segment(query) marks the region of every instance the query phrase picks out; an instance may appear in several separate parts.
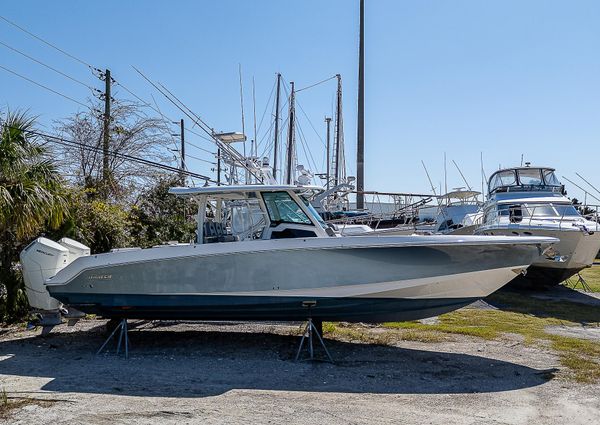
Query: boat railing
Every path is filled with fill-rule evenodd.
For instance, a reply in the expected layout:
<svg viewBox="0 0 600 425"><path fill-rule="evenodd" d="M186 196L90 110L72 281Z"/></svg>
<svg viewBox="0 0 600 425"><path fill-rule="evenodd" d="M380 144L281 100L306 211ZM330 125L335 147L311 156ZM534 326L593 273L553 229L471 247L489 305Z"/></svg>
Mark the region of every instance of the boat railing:
<svg viewBox="0 0 600 425"><path fill-rule="evenodd" d="M571 230L575 227L583 231L600 231L600 205L587 205L583 206L577 205L573 205L578 211L580 215L567 214L566 208L561 215L548 215L545 213L541 213L542 210L547 211L548 207L553 207L553 204L545 204L543 205L532 206L520 205L511 206L506 210L498 211L493 221L489 224L496 225L505 224L507 219L511 223L529 226L529 227L542 226L545 224L550 224L560 230ZM581 223L581 218L594 223L591 225ZM525 209L527 215L522 214ZM508 214L502 212L507 212Z"/></svg>
<svg viewBox="0 0 600 425"><path fill-rule="evenodd" d="M428 195L404 193L370 192L363 192L365 199L365 209L356 214L333 218L326 220L330 223L338 225L353 224L365 224L375 229L382 228L396 227L398 225L414 226L418 220L419 213L419 209L432 201L433 197Z"/></svg>

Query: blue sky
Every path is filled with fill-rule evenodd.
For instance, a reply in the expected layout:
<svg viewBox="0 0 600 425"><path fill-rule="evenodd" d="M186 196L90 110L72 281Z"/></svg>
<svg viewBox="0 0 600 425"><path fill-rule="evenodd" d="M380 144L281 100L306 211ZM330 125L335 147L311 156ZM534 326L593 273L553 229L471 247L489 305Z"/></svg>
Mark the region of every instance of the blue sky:
<svg viewBox="0 0 600 425"><path fill-rule="evenodd" d="M600 128L600 1L418 1L366 0L366 188L372 191L431 191L420 161L424 160L437 187L443 180L443 153L448 157L448 187L465 186L450 160L457 161L472 186L480 187L479 157L482 151L487 174L501 166L519 165L520 160L557 167L559 176L573 178L576 171L600 186L598 160ZM174 92L218 130L240 130L238 63L243 68L247 134L252 125L251 82L256 81L257 113L260 120L278 71L300 88L338 73L343 77L346 151L350 175L355 172L358 1L176 1L36 2L4 2L1 14L96 67L110 68L115 78L146 100L153 95L170 118L182 116L133 71L133 64ZM28 83L0 69L0 108L29 108L50 131L53 121L76 112L80 106ZM300 115L301 125L318 169L323 166L323 145L311 125L324 137L324 115L331 115L335 84L334 80L298 94L298 100L311 121ZM96 87L103 86L86 68L0 21L0 40ZM85 103L90 91L0 46L0 64ZM199 172L210 172L208 164L190 161L191 168ZM212 150L208 141L189 139L193 143ZM189 148L189 154L210 159L204 152ZM579 190L567 184L570 194L581 197ZM132 98L128 93L118 89L117 98Z"/></svg>

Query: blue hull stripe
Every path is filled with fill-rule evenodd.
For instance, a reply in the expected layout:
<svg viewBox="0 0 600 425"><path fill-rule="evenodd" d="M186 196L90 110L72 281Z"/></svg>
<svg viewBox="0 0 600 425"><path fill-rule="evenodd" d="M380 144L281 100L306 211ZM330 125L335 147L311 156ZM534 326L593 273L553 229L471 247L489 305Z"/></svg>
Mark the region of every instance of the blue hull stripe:
<svg viewBox="0 0 600 425"><path fill-rule="evenodd" d="M293 321L306 319L308 312L302 305L302 301L313 300L317 301L317 305L311 309L312 318L334 321L356 321L373 322L414 320L434 316L451 311L474 302L477 298L400 299L388 298L347 298L289 297L204 295L145 295L123 294L113 295L99 294L52 293L55 298L86 313L97 314L107 317L118 317L142 319L216 320L274 320Z"/></svg>

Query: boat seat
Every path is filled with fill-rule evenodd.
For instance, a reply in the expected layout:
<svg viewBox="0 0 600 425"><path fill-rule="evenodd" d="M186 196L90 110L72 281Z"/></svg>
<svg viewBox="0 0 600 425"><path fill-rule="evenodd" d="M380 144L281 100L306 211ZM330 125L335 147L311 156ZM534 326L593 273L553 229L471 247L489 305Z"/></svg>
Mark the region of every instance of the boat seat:
<svg viewBox="0 0 600 425"><path fill-rule="evenodd" d="M223 223L219 222L208 221L204 223L203 227L204 233L204 243L227 242L232 242L237 241L240 239L234 235L227 234L227 230Z"/></svg>

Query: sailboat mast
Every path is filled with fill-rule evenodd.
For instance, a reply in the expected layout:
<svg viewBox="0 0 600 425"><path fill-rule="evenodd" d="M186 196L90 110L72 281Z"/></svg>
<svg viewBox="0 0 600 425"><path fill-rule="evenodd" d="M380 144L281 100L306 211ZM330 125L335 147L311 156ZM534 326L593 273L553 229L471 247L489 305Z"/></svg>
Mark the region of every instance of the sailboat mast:
<svg viewBox="0 0 600 425"><path fill-rule="evenodd" d="M279 128L279 121L280 99L280 90L281 74L277 72L276 104L275 109L275 122L274 129L275 133L274 142L273 170L273 177L277 182L278 151L279 147L278 148Z"/></svg>
<svg viewBox="0 0 600 425"><path fill-rule="evenodd" d="M326 138L326 187L328 191L330 187L330 131L331 117L326 117L325 119L327 131Z"/></svg>
<svg viewBox="0 0 600 425"><path fill-rule="evenodd" d="M340 185L340 161L341 157L340 152L341 143L342 119L341 113L342 103L342 98L341 75L339 74L336 75L337 81L336 111L336 121L335 148L335 159L334 182L334 186Z"/></svg>
<svg viewBox="0 0 600 425"><path fill-rule="evenodd" d="M359 48L359 61L358 90L358 109L357 132L357 199L357 209L364 209L364 0L360 0L360 25Z"/></svg>
<svg viewBox="0 0 600 425"><path fill-rule="evenodd" d="M291 86L291 89L289 105L288 132L287 155L287 170L286 174L287 178L286 183L289 185L293 184L293 173L292 169L293 161L294 146L295 130L295 89L294 82L290 82Z"/></svg>

